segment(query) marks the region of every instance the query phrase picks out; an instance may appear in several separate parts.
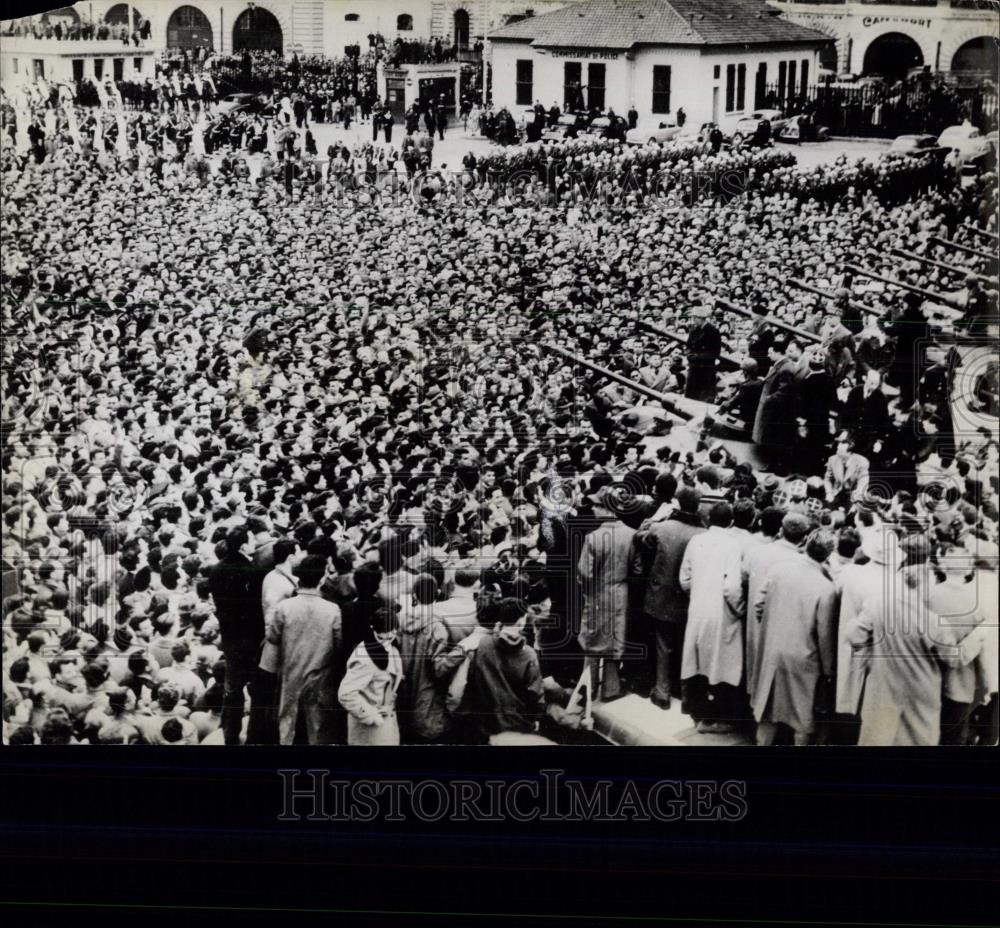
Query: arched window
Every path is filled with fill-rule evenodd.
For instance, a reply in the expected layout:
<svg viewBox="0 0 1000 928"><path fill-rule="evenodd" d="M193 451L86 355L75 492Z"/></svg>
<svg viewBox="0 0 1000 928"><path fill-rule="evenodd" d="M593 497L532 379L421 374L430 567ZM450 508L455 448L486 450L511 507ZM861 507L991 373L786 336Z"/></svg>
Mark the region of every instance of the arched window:
<svg viewBox="0 0 1000 928"><path fill-rule="evenodd" d="M413 17L409 14L398 14L396 22L396 27L397 31L413 31Z"/></svg>
<svg viewBox="0 0 1000 928"><path fill-rule="evenodd" d="M42 14L41 21L47 23L63 22L64 23L76 23L81 20L76 10L71 6L47 12Z"/></svg>
<svg viewBox="0 0 1000 928"><path fill-rule="evenodd" d="M281 27L275 16L268 10L258 7L253 7L246 10L236 19L233 29L233 49L238 52L245 49L283 52L283 35Z"/></svg>
<svg viewBox="0 0 1000 928"><path fill-rule="evenodd" d="M869 46L864 55L863 70L864 75L877 75L893 81L905 78L910 69L923 65L923 55L917 42L905 34L890 32L878 37Z"/></svg>
<svg viewBox="0 0 1000 928"><path fill-rule="evenodd" d="M457 9L453 15L454 37L454 43L457 48L462 49L468 48L469 44L470 30L470 14L464 9Z"/></svg>
<svg viewBox="0 0 1000 928"><path fill-rule="evenodd" d="M109 24L118 25L126 25L128 21L128 4L121 3L115 5L108 9L104 16L104 21ZM137 29L142 19L142 15L139 10L134 7L132 9L133 23L132 28Z"/></svg>
<svg viewBox="0 0 1000 928"><path fill-rule="evenodd" d="M351 13L344 16L344 22L358 22L360 19L360 15L355 13Z"/></svg>
<svg viewBox="0 0 1000 928"><path fill-rule="evenodd" d="M213 31L210 21L202 11L190 5L178 7L171 15L167 25L167 48L213 48Z"/></svg>

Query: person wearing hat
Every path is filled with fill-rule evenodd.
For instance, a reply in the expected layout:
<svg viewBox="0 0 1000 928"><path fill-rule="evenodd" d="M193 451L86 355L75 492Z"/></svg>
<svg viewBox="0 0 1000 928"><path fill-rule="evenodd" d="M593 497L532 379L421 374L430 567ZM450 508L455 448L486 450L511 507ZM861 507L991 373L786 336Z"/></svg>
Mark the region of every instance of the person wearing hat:
<svg viewBox="0 0 1000 928"><path fill-rule="evenodd" d="M615 510L617 501L611 486L603 486L593 499L595 517L599 524L585 536L577 568L577 575L583 593L583 606L578 640L585 656L585 674L589 673L588 689L590 694L606 702L622 695L619 669L626 650L626 630L630 560L635 529L626 524Z"/></svg>
<svg viewBox="0 0 1000 928"><path fill-rule="evenodd" d="M319 555L308 555L293 568L298 584L294 595L281 601L273 608L267 630L267 641L272 649L273 668L280 680L280 698L278 710L278 724L281 744L292 744L300 734L308 744L331 744L337 739L337 708L334 671L342 639L341 613L338 606L322 598L318 590L327 572L327 559Z"/></svg>
<svg viewBox="0 0 1000 928"><path fill-rule="evenodd" d="M775 334L768 349L769 369L763 384L760 401L753 426L752 439L766 459L768 466L779 472L784 471L790 449L794 447L796 432L795 412L797 403L797 391L799 364L803 353L799 341Z"/></svg>

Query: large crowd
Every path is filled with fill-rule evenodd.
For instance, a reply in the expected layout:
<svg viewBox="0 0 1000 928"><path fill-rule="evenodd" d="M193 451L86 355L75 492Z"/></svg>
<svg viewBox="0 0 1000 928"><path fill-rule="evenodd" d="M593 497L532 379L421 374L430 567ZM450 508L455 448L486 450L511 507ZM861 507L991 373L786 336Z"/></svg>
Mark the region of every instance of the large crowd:
<svg viewBox="0 0 1000 928"><path fill-rule="evenodd" d="M954 171L928 157L797 169L788 154L584 141L501 150L440 171L411 171L390 142L314 154L292 108L281 106L263 164L230 140L207 153L201 115L183 102L87 111L59 97L3 104L3 376L4 740L10 743L440 743L562 740L588 719L591 704L637 692L665 710L677 702L704 736L741 732L761 743L986 744L996 740L998 462L995 361L979 364L975 339L996 335L995 265L948 253L951 270L890 257L932 254L934 235L980 245L966 223L996 234L996 178L960 185ZM943 302L844 272L852 263L948 297Z"/></svg>
<svg viewBox="0 0 1000 928"><path fill-rule="evenodd" d="M136 15L131 29L126 22L92 21L88 19L77 19L73 21L65 21L56 17L51 21L40 21L29 17L6 20L0 35L58 41L118 41L124 45L138 47L151 36L151 23L147 18Z"/></svg>

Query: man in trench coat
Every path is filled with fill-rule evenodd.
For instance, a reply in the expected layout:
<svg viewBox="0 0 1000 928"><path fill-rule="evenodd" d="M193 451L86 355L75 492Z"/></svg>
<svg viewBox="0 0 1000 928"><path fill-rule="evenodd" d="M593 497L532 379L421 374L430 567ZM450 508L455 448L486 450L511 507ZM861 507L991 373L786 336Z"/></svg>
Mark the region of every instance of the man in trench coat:
<svg viewBox="0 0 1000 928"><path fill-rule="evenodd" d="M852 648L870 657L868 676L862 700L859 746L936 746L940 742L943 679L945 670L962 664L958 645L950 643L939 633L944 623L930 611L927 572L922 565L902 570L890 596L880 593L867 600L860 614L847 628L846 634Z"/></svg>
<svg viewBox="0 0 1000 928"><path fill-rule="evenodd" d="M619 664L624 654L629 590L628 578L634 531L609 510L608 487L601 487L595 500L595 516L601 520L597 528L586 536L578 565L578 576L583 592L583 606L579 641L591 670L591 692L595 692L600 662L603 658L603 681L600 691L601 698L606 701L620 695Z"/></svg>
<svg viewBox="0 0 1000 928"><path fill-rule="evenodd" d="M742 540L732 531L733 513L732 505L724 501L715 504L710 511L708 531L693 538L688 545L681 564L679 582L690 597L684 643L681 677L684 688L685 711L698 721L698 731L720 733L733 732L736 709L736 687L740 685L743 668L742 623L729 607L724 596L725 575L728 568L740 554Z"/></svg>
<svg viewBox="0 0 1000 928"><path fill-rule="evenodd" d="M282 601L275 607L267 633L268 646L276 651L271 657L281 681L279 720L280 744L295 744L297 731L303 732L309 744L334 744L339 705L337 700L336 657L342 645L342 625L340 607L323 599L319 591L326 572L326 559L318 555L309 555L294 569L299 585L296 595Z"/></svg>
<svg viewBox="0 0 1000 928"><path fill-rule="evenodd" d="M751 698L754 716L758 723L757 744L773 744L779 722L792 728L796 744L808 744L814 729L814 706L821 677L833 678L835 655L837 591L824 565L835 547L832 533L821 531L809 538L804 555L784 561L772 567L752 607L754 616L761 623L757 680Z"/></svg>

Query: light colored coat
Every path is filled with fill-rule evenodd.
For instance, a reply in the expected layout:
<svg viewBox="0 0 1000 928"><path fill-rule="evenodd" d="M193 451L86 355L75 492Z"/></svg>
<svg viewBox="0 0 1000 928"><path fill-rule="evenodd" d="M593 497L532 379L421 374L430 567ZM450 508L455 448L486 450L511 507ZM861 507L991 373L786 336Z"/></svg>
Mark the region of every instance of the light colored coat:
<svg viewBox="0 0 1000 928"><path fill-rule="evenodd" d="M396 694L402 678L402 663L400 655L394 645L388 646L389 661L385 670L378 668L369 656L363 641L355 649L348 662L346 674L341 682L338 694L340 703L348 713L348 745L377 745L391 746L400 744L399 729L395 711Z"/></svg>
<svg viewBox="0 0 1000 928"><path fill-rule="evenodd" d="M759 645L760 625L750 608L756 600L771 568L777 564L800 555L799 549L788 541L780 538L749 547L744 551L741 567L742 599L736 596L731 586L727 586L727 601L732 609L746 618L745 653L745 668L746 690L748 694L753 692L758 668L757 653Z"/></svg>
<svg viewBox="0 0 1000 928"><path fill-rule="evenodd" d="M847 633L860 614L864 603L869 599L885 591L889 575L885 565L872 561L866 564L852 564L843 568L837 579L840 595L840 600L837 641L836 690L836 711L841 714L858 715L861 697L870 662L870 654L852 648Z"/></svg>
<svg viewBox="0 0 1000 928"><path fill-rule="evenodd" d="M583 587L584 597L579 644L587 655L620 658L624 654L628 600L628 579L630 557L635 530L616 520L608 520L585 537L582 551L578 564L578 577Z"/></svg>
<svg viewBox="0 0 1000 928"><path fill-rule="evenodd" d="M689 593L690 598L683 650L681 678L686 679L697 676L706 676L710 685L723 683L735 686L739 685L743 669L743 645L739 618L729 609L724 596L724 581L727 567L740 551L741 539L729 529L712 526L707 531L692 538L685 551L680 570L679 580L681 587Z"/></svg>
<svg viewBox="0 0 1000 928"><path fill-rule="evenodd" d="M813 714L817 685L821 676L833 676L835 660L835 627L837 603L836 587L823 566L805 555L776 564L771 568L753 606L753 617L760 622L759 663L756 684L750 698L757 722L785 723L798 733L810 733L814 728Z"/></svg>
<svg viewBox="0 0 1000 928"><path fill-rule="evenodd" d="M336 710L334 667L336 655L342 644L342 629L340 608L321 598L317 591L301 590L293 597L280 602L273 609L271 623L267 631L267 641L276 648L275 663L281 682L278 725L281 744L293 744L299 711L305 714L307 735L310 744L332 743L334 718Z"/></svg>
<svg viewBox="0 0 1000 928"><path fill-rule="evenodd" d="M958 665L961 660L958 647L936 641L931 630L939 628L939 619L930 615L926 589L908 589L901 581L890 600L880 594L866 600L860 614L848 627L847 636L853 648L870 654L871 662L862 702L859 746L935 746L940 740L941 694L944 668Z"/></svg>

